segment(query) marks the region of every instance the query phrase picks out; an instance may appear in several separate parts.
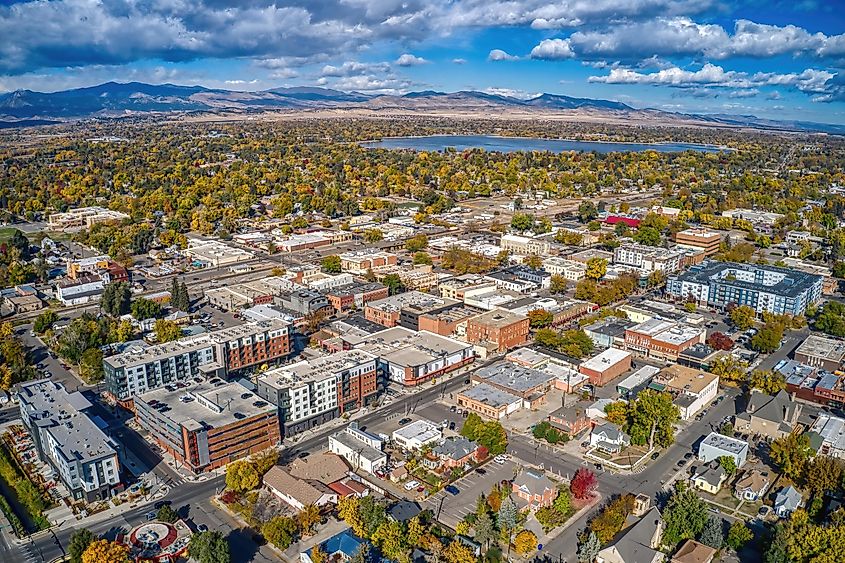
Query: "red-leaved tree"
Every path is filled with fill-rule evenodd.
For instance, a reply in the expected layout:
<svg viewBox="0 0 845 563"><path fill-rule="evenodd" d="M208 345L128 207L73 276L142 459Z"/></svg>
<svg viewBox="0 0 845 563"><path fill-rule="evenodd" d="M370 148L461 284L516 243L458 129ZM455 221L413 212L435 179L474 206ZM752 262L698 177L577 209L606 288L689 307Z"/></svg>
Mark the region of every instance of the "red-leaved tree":
<svg viewBox="0 0 845 563"><path fill-rule="evenodd" d="M716 350L731 350L734 344L733 340L721 332L716 331L709 335L706 341L709 346Z"/></svg>
<svg viewBox="0 0 845 563"><path fill-rule="evenodd" d="M476 460L479 462L484 461L488 457L489 453L488 448L482 445L479 445L475 453Z"/></svg>
<svg viewBox="0 0 845 563"><path fill-rule="evenodd" d="M581 500L592 497L596 490L598 485L597 478L593 472L586 468L579 468L576 472L570 484L570 490L574 497Z"/></svg>

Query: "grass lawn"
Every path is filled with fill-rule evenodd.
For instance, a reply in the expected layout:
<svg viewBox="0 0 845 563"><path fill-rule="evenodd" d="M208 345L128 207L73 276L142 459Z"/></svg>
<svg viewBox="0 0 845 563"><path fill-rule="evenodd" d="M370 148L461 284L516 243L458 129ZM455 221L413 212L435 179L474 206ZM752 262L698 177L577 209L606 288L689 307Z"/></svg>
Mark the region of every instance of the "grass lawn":
<svg viewBox="0 0 845 563"><path fill-rule="evenodd" d="M13 227L0 227L0 242L8 240L13 234L17 229Z"/></svg>

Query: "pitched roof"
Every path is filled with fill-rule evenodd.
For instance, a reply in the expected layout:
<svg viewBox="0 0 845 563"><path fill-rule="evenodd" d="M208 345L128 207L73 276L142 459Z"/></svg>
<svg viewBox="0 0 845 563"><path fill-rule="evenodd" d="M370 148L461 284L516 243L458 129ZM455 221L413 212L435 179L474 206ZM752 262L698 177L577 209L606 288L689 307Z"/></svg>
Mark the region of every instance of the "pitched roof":
<svg viewBox="0 0 845 563"><path fill-rule="evenodd" d="M546 489L554 489L554 485L548 477L544 474L525 469L513 480L513 485L532 495L538 494L542 495Z"/></svg>
<svg viewBox="0 0 845 563"><path fill-rule="evenodd" d="M744 490L750 490L756 492L761 491L770 484L769 476L763 475L759 470L753 469L749 471L746 471L742 476L735 484L735 490L739 491Z"/></svg>
<svg viewBox="0 0 845 563"><path fill-rule="evenodd" d="M720 463L714 461L699 470L697 469L694 478L705 482L714 487L720 487L727 477L727 475Z"/></svg>
<svg viewBox="0 0 845 563"><path fill-rule="evenodd" d="M432 453L441 458L445 457L455 460L459 460L476 451L479 445L462 436L446 438L443 443L432 449Z"/></svg>
<svg viewBox="0 0 845 563"><path fill-rule="evenodd" d="M420 514L422 510L417 502L405 501L399 501L388 509L387 512L390 517L399 522L405 522Z"/></svg>
<svg viewBox="0 0 845 563"><path fill-rule="evenodd" d="M798 508L802 500L802 497L800 492L790 485L782 489L777 493L775 501L775 507L779 507L781 506L790 510L794 510Z"/></svg>
<svg viewBox="0 0 845 563"><path fill-rule="evenodd" d="M299 479L292 476L279 466L274 466L263 476L263 483L267 486L289 496L305 505L314 504L325 494L325 487L318 482Z"/></svg>
<svg viewBox="0 0 845 563"><path fill-rule="evenodd" d="M652 560L657 551L651 547L652 539L658 529L662 524L662 518L659 511L656 507L652 507L641 519L622 533L610 547L615 549L625 563L638 563Z"/></svg>
<svg viewBox="0 0 845 563"><path fill-rule="evenodd" d="M344 478L349 473L349 468L345 461L337 454L326 452L314 453L302 459L298 458L293 461L288 468L288 472L294 477L301 479L306 479L315 480L327 485Z"/></svg>
<svg viewBox="0 0 845 563"><path fill-rule="evenodd" d="M716 554L717 550L694 540L687 539L682 545L672 558L672 563L710 563Z"/></svg>
<svg viewBox="0 0 845 563"><path fill-rule="evenodd" d="M750 399L747 411L754 416L771 422L782 423L786 420L790 419L793 412L797 405L792 402L789 395L785 390L782 390L774 396L759 392L753 392Z"/></svg>

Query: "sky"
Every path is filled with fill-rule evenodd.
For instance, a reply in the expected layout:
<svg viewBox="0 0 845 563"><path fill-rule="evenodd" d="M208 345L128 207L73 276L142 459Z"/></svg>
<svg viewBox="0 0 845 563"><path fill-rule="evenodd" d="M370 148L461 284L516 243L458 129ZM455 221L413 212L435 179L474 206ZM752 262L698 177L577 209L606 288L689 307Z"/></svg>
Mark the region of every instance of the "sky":
<svg viewBox="0 0 845 563"><path fill-rule="evenodd" d="M182 84L251 91L287 86L316 86L376 94L395 94L424 90L450 91L475 90L527 98L543 92L620 101L635 107L694 113L724 113L845 124L845 0L275 0L39 0L19 2L0 0L0 92L24 89L48 92L114 81Z"/></svg>

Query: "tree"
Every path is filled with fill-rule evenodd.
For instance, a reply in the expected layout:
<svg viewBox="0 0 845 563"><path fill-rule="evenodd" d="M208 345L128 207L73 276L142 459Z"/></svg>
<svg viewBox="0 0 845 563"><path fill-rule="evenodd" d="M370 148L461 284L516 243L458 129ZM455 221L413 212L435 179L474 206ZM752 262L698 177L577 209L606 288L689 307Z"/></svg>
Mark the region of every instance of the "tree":
<svg viewBox="0 0 845 563"><path fill-rule="evenodd" d="M83 553L81 559L82 563L129 563L128 548L121 544L103 539L99 539L91 542Z"/></svg>
<svg viewBox="0 0 845 563"><path fill-rule="evenodd" d="M626 494L611 500L589 524L589 529L596 534L600 543L603 544L609 542L622 528L625 524L627 517L632 513L634 506L634 496L630 494Z"/></svg>
<svg viewBox="0 0 845 563"><path fill-rule="evenodd" d="M629 412L630 420L629 431L632 443L640 445L647 443L650 449L656 444L662 447L668 447L674 440L674 425L680 418L679 408L673 404L671 395L666 392L661 392L651 389L646 389L637 395L636 400L631 403Z"/></svg>
<svg viewBox="0 0 845 563"><path fill-rule="evenodd" d="M530 321L530 328L539 328L548 327L554 321L554 315L550 312L543 309L536 309L528 311L527 315Z"/></svg>
<svg viewBox="0 0 845 563"><path fill-rule="evenodd" d="M703 500L691 489L682 482L677 483L664 511L663 515L666 526L663 537L663 543L673 546L685 539L693 539L701 533L708 519L708 510Z"/></svg>
<svg viewBox="0 0 845 563"><path fill-rule="evenodd" d="M750 347L754 350L763 353L771 353L779 349L781 345L781 341L784 335L784 328L782 324L778 322L768 322L751 338Z"/></svg>
<svg viewBox="0 0 845 563"><path fill-rule="evenodd" d="M378 242L383 240L383 233L380 229L374 228L365 231L363 235L363 240L368 243L373 243Z"/></svg>
<svg viewBox="0 0 845 563"><path fill-rule="evenodd" d="M88 348L81 356L79 364L79 375L88 384L94 384L102 380L104 376L103 367L103 352L98 348Z"/></svg>
<svg viewBox="0 0 845 563"><path fill-rule="evenodd" d="M517 553L521 555L526 555L536 549L538 545L536 535L529 530L523 530L518 533L514 539L514 548Z"/></svg>
<svg viewBox="0 0 845 563"><path fill-rule="evenodd" d="M530 230L534 225L535 219L533 215L528 213L516 213L512 217L511 226L513 230L522 232Z"/></svg>
<svg viewBox="0 0 845 563"><path fill-rule="evenodd" d="M303 535L311 535L313 532L316 525L320 523L321 517L319 508L313 504L308 504L297 515L297 520Z"/></svg>
<svg viewBox="0 0 845 563"><path fill-rule="evenodd" d="M408 252L415 253L423 250L427 248L429 241L427 236L423 234L419 234L412 237L407 240L405 244L405 247Z"/></svg>
<svg viewBox="0 0 845 563"><path fill-rule="evenodd" d="M589 259L587 262L585 275L587 279L597 281L603 277L607 271L607 260L601 258L595 257Z"/></svg>
<svg viewBox="0 0 845 563"><path fill-rule="evenodd" d="M318 544L313 546L311 550L310 557L312 563L327 563L329 560L329 555L323 550L322 545Z"/></svg>
<svg viewBox="0 0 845 563"><path fill-rule="evenodd" d="M744 521L740 520L735 520L730 526L726 541L725 543L734 550L737 551L744 547L753 538L753 534Z"/></svg>
<svg viewBox="0 0 845 563"><path fill-rule="evenodd" d="M82 558L83 554L92 542L94 542L97 538L91 531L86 528L78 529L72 534L68 545L67 552L71 563L82 563Z"/></svg>
<svg viewBox="0 0 845 563"><path fill-rule="evenodd" d="M237 492L245 492L256 488L259 486L261 478L253 464L245 460L237 460L226 467L226 487Z"/></svg>
<svg viewBox="0 0 845 563"><path fill-rule="evenodd" d="M48 309L35 318L33 325L33 331L40 335L45 333L48 330L52 328L53 324L59 320L58 314L53 309Z"/></svg>
<svg viewBox="0 0 845 563"><path fill-rule="evenodd" d="M523 264L532 269L537 270L541 269L543 265L542 259L536 255L529 255L524 258Z"/></svg>
<svg viewBox="0 0 845 563"><path fill-rule="evenodd" d="M387 287L390 295L395 295L404 291L405 287L398 274L388 274L382 279L382 283Z"/></svg>
<svg viewBox="0 0 845 563"><path fill-rule="evenodd" d="M732 309L729 314L731 322L740 330L746 330L754 326L754 322L756 317L756 311L751 307L747 305L742 305Z"/></svg>
<svg viewBox="0 0 845 563"><path fill-rule="evenodd" d="M731 456L720 456L718 459L719 464L724 470L728 475L732 475L736 473L737 467L735 459Z"/></svg>
<svg viewBox="0 0 845 563"><path fill-rule="evenodd" d="M666 284L667 278L666 273L662 270L655 270L649 275L647 279L647 286L651 288L660 287ZM685 303L685 307L690 308L691 305L692 310L688 312L695 312L695 303L691 302Z"/></svg>
<svg viewBox="0 0 845 563"><path fill-rule="evenodd" d="M568 285L568 280L563 276L559 274L555 274L550 277L550 287L549 289L551 294L560 294L564 293L567 289Z"/></svg>
<svg viewBox="0 0 845 563"><path fill-rule="evenodd" d="M107 285L104 290L100 302L102 310L106 313L114 317L118 317L129 312L131 294L128 284L124 282L115 282Z"/></svg>
<svg viewBox="0 0 845 563"><path fill-rule="evenodd" d="M496 420L484 421L475 413L471 413L467 418L464 423L461 430L461 435L485 447L490 455L497 455L505 452L507 447L507 434L499 421Z"/></svg>
<svg viewBox="0 0 845 563"><path fill-rule="evenodd" d="M502 502L497 515L497 522L500 529L511 531L516 527L518 520L518 509L515 503L511 497L507 496Z"/></svg>
<svg viewBox="0 0 845 563"><path fill-rule="evenodd" d="M489 546L490 541L495 540L498 535L493 520L486 511L477 517L474 526L474 540L486 547Z"/></svg>
<svg viewBox="0 0 845 563"><path fill-rule="evenodd" d="M710 365L710 372L718 376L722 382L736 384L742 384L747 378L747 363L732 355L725 355L712 361Z"/></svg>
<svg viewBox="0 0 845 563"><path fill-rule="evenodd" d="M593 496L598 486L597 478L591 470L582 467L576 471L570 484L570 490L576 499L583 500L590 498Z"/></svg>
<svg viewBox="0 0 845 563"><path fill-rule="evenodd" d="M205 531L196 533L190 538L190 542L188 546L188 554L199 563L229 563L231 560L229 545L222 533L218 531Z"/></svg>
<svg viewBox="0 0 845 563"><path fill-rule="evenodd" d="M185 312L189 311L190 307L190 295L189 295L186 283L183 281L179 287L177 305L173 307L181 311Z"/></svg>
<svg viewBox="0 0 845 563"><path fill-rule="evenodd" d="M158 342L163 343L179 339L183 335L179 325L173 321L162 319L157 319L154 326L154 331Z"/></svg>
<svg viewBox="0 0 845 563"><path fill-rule="evenodd" d="M812 452L810 445L809 437L805 434L799 434L791 433L784 437L777 439L770 444L770 456L772 460L784 475L793 480L797 479L801 476L805 466Z"/></svg>
<svg viewBox="0 0 845 563"><path fill-rule="evenodd" d="M751 373L750 382L751 387L770 395L775 395L780 391L786 388L786 383L784 375L779 372L771 370L755 370Z"/></svg>
<svg viewBox="0 0 845 563"><path fill-rule="evenodd" d="M370 544L366 543L362 543L359 547L355 553L349 563L373 563L373 559L371 551Z"/></svg>
<svg viewBox="0 0 845 563"><path fill-rule="evenodd" d="M707 520L699 537L700 542L715 549L721 549L724 542L724 536L722 528L722 520L715 516L711 515Z"/></svg>
<svg viewBox="0 0 845 563"><path fill-rule="evenodd" d="M408 522L407 531L407 536L409 545L414 546L420 545L421 538L426 532L425 526L420 519L419 516L415 516Z"/></svg>
<svg viewBox="0 0 845 563"><path fill-rule="evenodd" d="M130 309L132 316L138 320L142 320L161 317L162 309L158 302L141 297L140 297L132 302Z"/></svg>
<svg viewBox="0 0 845 563"><path fill-rule="evenodd" d="M358 508L364 528L364 535L361 537L369 538L373 535L380 525L386 521L386 513L384 503L370 496L361 498L358 504Z"/></svg>
<svg viewBox="0 0 845 563"><path fill-rule="evenodd" d="M414 265L432 265L433 263L431 256L428 253L420 251L415 253L412 260Z"/></svg>
<svg viewBox="0 0 845 563"><path fill-rule="evenodd" d="M169 504L165 504L158 510L156 516L157 520L164 522L170 523L174 523L180 519L179 515Z"/></svg>
<svg viewBox="0 0 845 563"><path fill-rule="evenodd" d="M407 544L405 534L401 524L393 520L386 520L376 529L372 536L373 541L384 555L391 559L397 559L404 553Z"/></svg>
<svg viewBox="0 0 845 563"><path fill-rule="evenodd" d="M472 551L457 540L453 540L449 545L444 552L445 559L449 563L477 563L477 559L475 555Z"/></svg>
<svg viewBox="0 0 845 563"><path fill-rule="evenodd" d="M581 223L585 224L597 218L598 216L598 211L595 205L592 201L585 201L579 205L578 210L578 217Z"/></svg>
<svg viewBox="0 0 845 563"><path fill-rule="evenodd" d="M332 274L336 274L341 272L341 258L337 255L330 255L323 258L321 264L322 270L327 273Z"/></svg>
<svg viewBox="0 0 845 563"><path fill-rule="evenodd" d="M607 421L618 426L623 429L628 428L628 423L629 407L628 403L621 401L617 401L606 405L604 409L605 411Z"/></svg>
<svg viewBox="0 0 845 563"><path fill-rule="evenodd" d="M832 273L833 277L841 279L845 277L845 261L838 261L833 264L832 269Z"/></svg>
<svg viewBox="0 0 845 563"><path fill-rule="evenodd" d="M261 532L265 539L280 549L285 550L293 543L296 537L297 529L297 524L293 518L282 516L276 516L261 526Z"/></svg>
<svg viewBox="0 0 845 563"><path fill-rule="evenodd" d="M637 243L649 246L659 246L662 239L660 231L654 228L640 225L632 238Z"/></svg>
<svg viewBox="0 0 845 563"><path fill-rule="evenodd" d="M719 433L725 436L732 437L735 435L735 431L734 427L732 423L727 421L721 425L718 430Z"/></svg>
<svg viewBox="0 0 845 563"><path fill-rule="evenodd" d="M710 334L707 338L706 343L715 350L729 350L733 348L734 344L733 340L721 332L717 331Z"/></svg>
<svg viewBox="0 0 845 563"><path fill-rule="evenodd" d="M842 461L826 455L817 455L807 465L804 474L804 478L807 488L817 496L837 490L842 482L843 475L845 475Z"/></svg>
<svg viewBox="0 0 845 563"><path fill-rule="evenodd" d="M571 329L560 334L558 342L558 349L564 353L578 359L588 356L593 350L594 344L591 338L581 329Z"/></svg>
<svg viewBox="0 0 845 563"><path fill-rule="evenodd" d="M577 551L577 559L579 563L593 563L598 555L601 548L601 545L595 532L591 531L584 534L578 544Z"/></svg>
<svg viewBox="0 0 845 563"><path fill-rule="evenodd" d="M821 309L816 316L814 326L816 329L824 332L830 335L840 337L845 337L845 305L837 301L830 300Z"/></svg>
<svg viewBox="0 0 845 563"><path fill-rule="evenodd" d="M360 537L364 537L366 530L365 525L359 510L359 499L355 497L347 497L341 499L338 503L338 515L345 523L351 527L354 533Z"/></svg>

